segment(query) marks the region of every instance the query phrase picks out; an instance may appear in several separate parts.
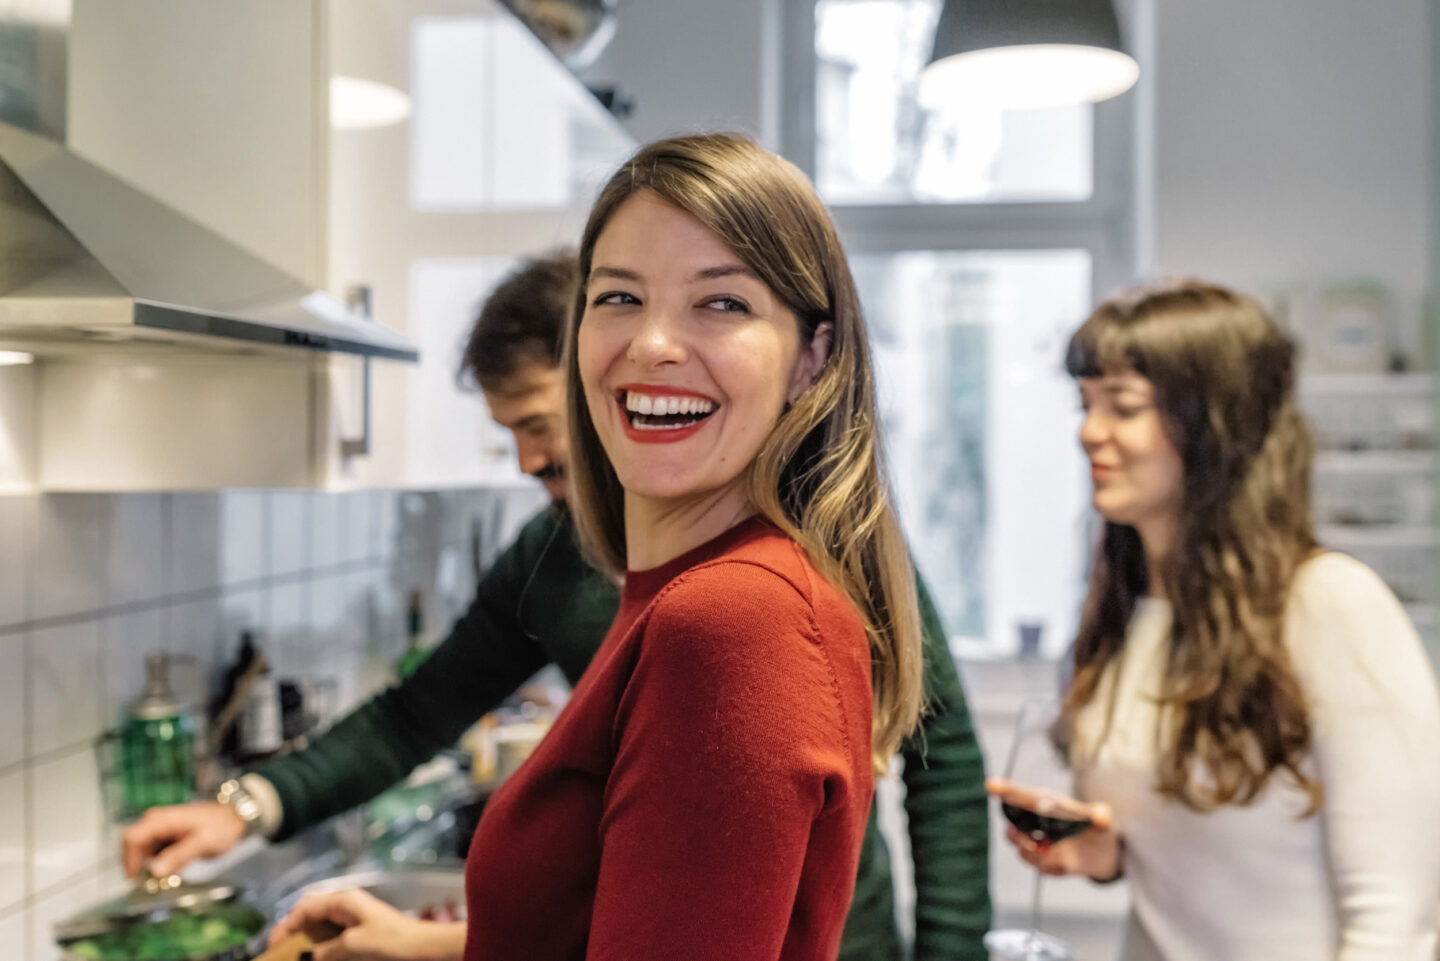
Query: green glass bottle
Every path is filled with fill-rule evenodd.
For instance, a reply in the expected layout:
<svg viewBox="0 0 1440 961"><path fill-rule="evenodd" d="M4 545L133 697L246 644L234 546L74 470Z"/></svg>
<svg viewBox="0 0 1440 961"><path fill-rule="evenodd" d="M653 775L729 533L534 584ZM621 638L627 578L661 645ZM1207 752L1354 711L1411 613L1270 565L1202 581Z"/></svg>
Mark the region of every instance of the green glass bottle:
<svg viewBox="0 0 1440 961"><path fill-rule="evenodd" d="M135 817L150 807L191 801L195 792L195 748L193 725L169 687L169 656L157 650L147 654L145 686L141 696L131 708L121 734L120 759L124 790L124 814Z"/></svg>

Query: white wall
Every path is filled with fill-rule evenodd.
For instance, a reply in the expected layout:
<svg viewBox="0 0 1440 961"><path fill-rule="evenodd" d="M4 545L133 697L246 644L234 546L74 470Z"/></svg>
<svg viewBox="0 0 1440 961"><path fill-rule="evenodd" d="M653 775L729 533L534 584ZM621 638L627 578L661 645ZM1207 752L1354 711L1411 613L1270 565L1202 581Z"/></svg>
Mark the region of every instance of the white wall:
<svg viewBox="0 0 1440 961"><path fill-rule="evenodd" d="M1373 276L1388 282L1402 299L1411 300L1428 286L1430 223L1431 34L1427 0L1203 0L1156 0L1156 268L1202 274L1243 288L1260 290L1295 281Z"/></svg>

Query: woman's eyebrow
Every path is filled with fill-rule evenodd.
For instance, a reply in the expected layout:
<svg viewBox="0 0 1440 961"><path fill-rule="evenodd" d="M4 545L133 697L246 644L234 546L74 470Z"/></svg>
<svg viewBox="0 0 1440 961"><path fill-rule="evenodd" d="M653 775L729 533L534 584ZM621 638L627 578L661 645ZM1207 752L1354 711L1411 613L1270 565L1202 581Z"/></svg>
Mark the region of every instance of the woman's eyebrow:
<svg viewBox="0 0 1440 961"><path fill-rule="evenodd" d="M706 280L732 276L744 276L756 280L760 280L757 274L747 266L740 264L728 264L708 268L698 271L693 278L697 280Z"/></svg>
<svg viewBox="0 0 1440 961"><path fill-rule="evenodd" d="M638 282L642 279L637 272L625 268L605 266L596 266L591 271L587 283L603 277Z"/></svg>

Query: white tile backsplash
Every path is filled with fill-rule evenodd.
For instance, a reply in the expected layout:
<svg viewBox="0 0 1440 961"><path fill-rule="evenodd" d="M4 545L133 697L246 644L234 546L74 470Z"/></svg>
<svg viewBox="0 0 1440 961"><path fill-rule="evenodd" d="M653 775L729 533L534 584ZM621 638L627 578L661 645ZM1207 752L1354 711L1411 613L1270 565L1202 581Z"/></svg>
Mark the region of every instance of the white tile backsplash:
<svg viewBox="0 0 1440 961"><path fill-rule="evenodd" d="M61 882L97 868L104 855L100 848L100 824L102 809L99 780L93 755L88 748L35 766L31 772L33 839L31 888L37 893L42 893Z"/></svg>
<svg viewBox="0 0 1440 961"><path fill-rule="evenodd" d="M270 620L264 649L272 664L276 679L309 673L321 652L316 651L311 626L309 583L287 583L274 586L270 593Z"/></svg>
<svg viewBox="0 0 1440 961"><path fill-rule="evenodd" d="M222 655L222 662L228 657L232 657L243 631L254 630L261 641L267 633L269 625L270 590L256 589L228 592L219 599L220 632Z"/></svg>
<svg viewBox="0 0 1440 961"><path fill-rule="evenodd" d="M117 868L118 828L107 818L93 740L104 728L115 726L142 688L144 654L157 646L195 660L172 666L172 685L183 702L207 700L221 673L236 657L241 629L253 628L276 676L333 677L336 696L349 709L387 681L404 641L405 593L419 587L433 605L470 590L471 579L453 555L468 550L469 518L506 516L515 492L451 495L373 490L342 494L243 490L110 495L15 495L0 502L0 717L0 961L55 958L51 924L124 887Z"/></svg>
<svg viewBox="0 0 1440 961"><path fill-rule="evenodd" d="M274 491L269 496L269 517L268 526L269 548L269 572L272 576L297 572L308 568L310 559L309 554L310 530L305 516L309 494L293 491Z"/></svg>
<svg viewBox="0 0 1440 961"><path fill-rule="evenodd" d="M195 658L197 667L204 677L210 677L232 657L239 638L238 630L232 635L226 632L222 623L220 598L208 598L200 600L177 603L169 608L168 648L175 652L189 654Z"/></svg>
<svg viewBox="0 0 1440 961"><path fill-rule="evenodd" d="M104 495L82 494L56 494L37 498L36 505L30 588L29 618L35 619L98 609L103 604L104 560L103 550L111 513L118 498Z"/></svg>
<svg viewBox="0 0 1440 961"><path fill-rule="evenodd" d="M389 492L381 491L374 493L375 502L374 525L374 548L377 555L384 556L394 556L400 553L400 545L402 526L401 510L403 501L411 495L406 492Z"/></svg>
<svg viewBox="0 0 1440 961"><path fill-rule="evenodd" d="M23 900L28 892L27 884L29 800L25 782L27 772L17 771L11 775L0 777L0 912L4 912Z"/></svg>
<svg viewBox="0 0 1440 961"><path fill-rule="evenodd" d="M141 600L157 598L167 593L169 587L167 522L167 494L145 493L113 498L113 506L105 544L105 603L110 606Z"/></svg>
<svg viewBox="0 0 1440 961"><path fill-rule="evenodd" d="M349 575L337 574L335 576L319 578L310 583L310 604L311 630L323 641L345 644L353 640L344 636L345 629L350 620L347 616L347 609L352 600L347 594L350 584Z"/></svg>
<svg viewBox="0 0 1440 961"><path fill-rule="evenodd" d="M97 701L100 679L100 621L88 620L32 630L29 636L29 684L31 715L31 754L42 754L93 739L102 730L101 713Z"/></svg>
<svg viewBox="0 0 1440 961"><path fill-rule="evenodd" d="M168 523L170 593L176 594L206 589L228 582L221 575L221 499L223 495L217 492L177 492L168 495L169 512ZM258 541L255 548L258 558Z"/></svg>
<svg viewBox="0 0 1440 961"><path fill-rule="evenodd" d="M311 520L310 529L309 566L318 569L333 566L345 560L345 545L342 539L342 525L346 518L346 506L340 496L316 494L307 496Z"/></svg>
<svg viewBox="0 0 1440 961"><path fill-rule="evenodd" d="M122 722L129 707L142 694L145 678L145 660L148 653L154 651L168 652L164 609L151 609L109 616L101 625L101 641L103 670L99 686L102 728L116 727ZM172 693L178 696L184 693L179 686L183 683L194 684L194 674L188 664L175 664L169 669Z"/></svg>
<svg viewBox="0 0 1440 961"><path fill-rule="evenodd" d="M20 495L0 495L0 573L0 626L18 623L26 619L27 590L29 582L31 522L36 498Z"/></svg>
<svg viewBox="0 0 1440 961"><path fill-rule="evenodd" d="M237 490L221 492L219 506L220 584L227 585L258 579L266 574L268 534L267 526L266 493L260 491Z"/></svg>
<svg viewBox="0 0 1440 961"><path fill-rule="evenodd" d="M343 556L346 561L358 561L379 556L376 531L378 496L369 490L337 495L337 500L342 506L342 518L341 531Z"/></svg>
<svg viewBox="0 0 1440 961"><path fill-rule="evenodd" d="M0 912L0 947L6 952L5 957L21 959L29 957L28 935L29 913L23 910L13 910L9 915Z"/></svg>
<svg viewBox="0 0 1440 961"><path fill-rule="evenodd" d="M26 637L23 633L0 634L0 771L22 762L27 755L25 732L26 724L27 678L25 669Z"/></svg>
<svg viewBox="0 0 1440 961"><path fill-rule="evenodd" d="M61 961L63 956L54 941L53 927L56 922L67 919L90 906L98 899L98 887L94 878L84 877L68 883L36 900L30 911L30 961Z"/></svg>

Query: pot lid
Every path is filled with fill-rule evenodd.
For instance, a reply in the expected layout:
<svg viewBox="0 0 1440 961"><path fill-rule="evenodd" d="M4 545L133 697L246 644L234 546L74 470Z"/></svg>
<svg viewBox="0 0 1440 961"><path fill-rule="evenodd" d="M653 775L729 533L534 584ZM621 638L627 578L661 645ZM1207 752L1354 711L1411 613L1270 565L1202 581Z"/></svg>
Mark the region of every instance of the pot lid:
<svg viewBox="0 0 1440 961"><path fill-rule="evenodd" d="M61 942L96 936L141 919L178 910L198 910L210 905L231 901L238 897L242 889L238 883L222 877L202 882L186 882L179 875L155 876L148 862L141 868L134 887L124 895L104 901L70 918L56 923L53 929L54 937Z"/></svg>

